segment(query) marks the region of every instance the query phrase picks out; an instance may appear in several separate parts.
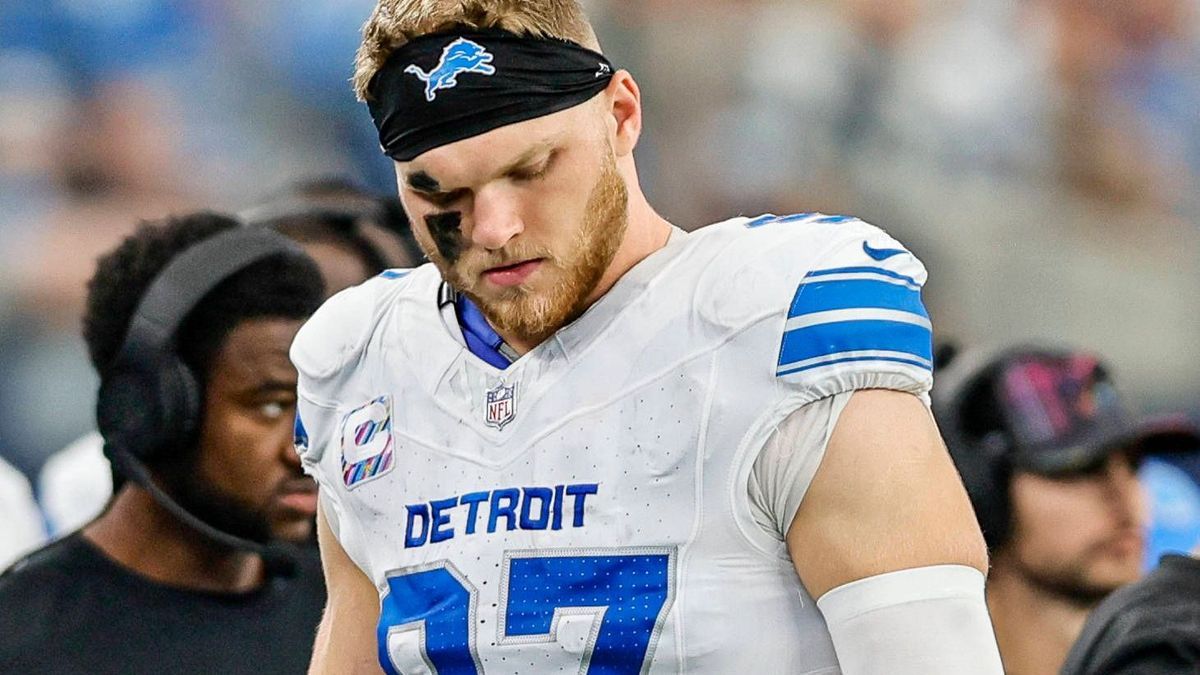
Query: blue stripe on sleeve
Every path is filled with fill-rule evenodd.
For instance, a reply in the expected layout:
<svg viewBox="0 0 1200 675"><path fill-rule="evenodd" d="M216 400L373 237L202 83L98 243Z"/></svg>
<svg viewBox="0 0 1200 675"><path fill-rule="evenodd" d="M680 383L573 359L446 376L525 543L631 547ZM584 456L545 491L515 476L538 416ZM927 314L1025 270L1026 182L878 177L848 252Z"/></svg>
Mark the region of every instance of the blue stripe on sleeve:
<svg viewBox="0 0 1200 675"><path fill-rule="evenodd" d="M788 315L789 318L825 311L858 308L874 308L904 311L928 318L928 314L921 301L920 292L910 286L869 279L851 279L834 281L811 281L801 286L794 299Z"/></svg>
<svg viewBox="0 0 1200 675"><path fill-rule="evenodd" d="M887 351L908 354L928 362L932 361L932 332L926 327L913 324L882 320L863 319L820 324L797 329L784 334L779 361L780 367L797 362L820 357L832 356L845 352L868 351Z"/></svg>

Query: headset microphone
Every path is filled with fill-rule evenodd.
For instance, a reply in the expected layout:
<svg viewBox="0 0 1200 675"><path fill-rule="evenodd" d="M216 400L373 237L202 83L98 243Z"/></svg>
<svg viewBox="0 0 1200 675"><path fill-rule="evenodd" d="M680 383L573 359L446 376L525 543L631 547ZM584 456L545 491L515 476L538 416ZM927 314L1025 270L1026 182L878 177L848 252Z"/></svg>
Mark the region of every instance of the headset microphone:
<svg viewBox="0 0 1200 675"><path fill-rule="evenodd" d="M190 512L171 497L154 482L146 467L129 453L106 443L104 449L117 471L147 491L158 504L185 524L216 543L232 548L256 554L262 558L268 574L272 576L291 576L295 573L297 551L294 546L280 542L260 543L236 536L213 527Z"/></svg>

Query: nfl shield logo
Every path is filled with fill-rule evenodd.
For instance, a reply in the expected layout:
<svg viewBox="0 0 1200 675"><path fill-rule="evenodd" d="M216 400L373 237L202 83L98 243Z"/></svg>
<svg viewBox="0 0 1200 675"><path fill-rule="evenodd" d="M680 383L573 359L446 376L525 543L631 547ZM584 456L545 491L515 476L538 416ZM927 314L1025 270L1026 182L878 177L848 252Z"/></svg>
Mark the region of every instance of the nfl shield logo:
<svg viewBox="0 0 1200 675"><path fill-rule="evenodd" d="M486 424L501 430L515 418L515 394L517 385L505 386L502 381L494 388L486 393Z"/></svg>

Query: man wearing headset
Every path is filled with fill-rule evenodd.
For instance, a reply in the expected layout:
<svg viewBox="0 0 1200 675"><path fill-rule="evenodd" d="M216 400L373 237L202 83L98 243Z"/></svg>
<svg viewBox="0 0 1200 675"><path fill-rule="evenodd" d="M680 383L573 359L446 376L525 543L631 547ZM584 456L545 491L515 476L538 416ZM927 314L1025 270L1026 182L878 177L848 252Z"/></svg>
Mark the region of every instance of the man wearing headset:
<svg viewBox="0 0 1200 675"><path fill-rule="evenodd" d="M286 357L294 334L325 297L318 267L294 242L265 228L249 228L228 217L202 213L144 226L101 261L89 287L84 333L93 363L102 376L98 416L108 456L128 478L103 514L80 531L24 559L0 580L0 673L141 673L145 672L294 673L304 669L325 596L316 557L290 554L266 544L274 539L300 540L310 536L317 499L311 482L303 476L291 444L297 374Z"/></svg>
<svg viewBox="0 0 1200 675"><path fill-rule="evenodd" d="M336 176L294 184L287 192L238 215L240 219L252 225L273 229L300 243L317 264L324 280L326 297L367 280L390 268L418 266L422 258L397 199L377 197ZM77 529L98 516L113 494L110 467L102 452L103 439L94 432L81 437L47 460L38 478L38 495L52 536L61 536Z"/></svg>
<svg viewBox="0 0 1200 675"><path fill-rule="evenodd" d="M1090 611L1110 592L1139 578L1144 558L1143 526L1147 518L1146 501L1135 473L1140 457L1193 432L1190 428L1137 423L1122 406L1104 366L1088 354L1027 346L1002 351L968 352L948 360L933 393L935 415L979 517L992 562L986 596L1007 674L1013 675L1057 674Z"/></svg>

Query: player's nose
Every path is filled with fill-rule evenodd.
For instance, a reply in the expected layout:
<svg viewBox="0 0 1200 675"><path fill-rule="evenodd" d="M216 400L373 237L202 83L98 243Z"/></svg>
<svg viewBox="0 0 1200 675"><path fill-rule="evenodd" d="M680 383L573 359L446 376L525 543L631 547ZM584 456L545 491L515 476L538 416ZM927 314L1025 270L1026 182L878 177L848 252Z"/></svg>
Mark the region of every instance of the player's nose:
<svg viewBox="0 0 1200 675"><path fill-rule="evenodd" d="M513 238L521 233L524 228L516 195L500 186L490 186L476 193L474 203L473 222L471 232L472 243L489 250L500 250Z"/></svg>

